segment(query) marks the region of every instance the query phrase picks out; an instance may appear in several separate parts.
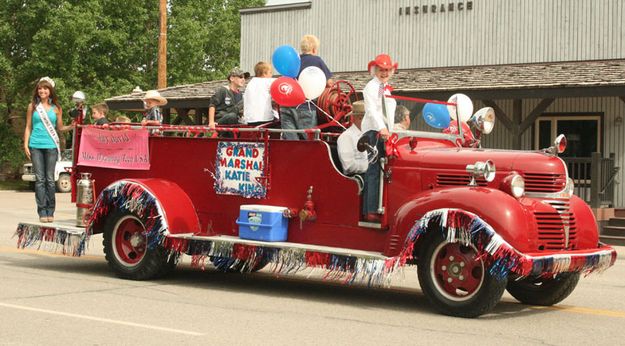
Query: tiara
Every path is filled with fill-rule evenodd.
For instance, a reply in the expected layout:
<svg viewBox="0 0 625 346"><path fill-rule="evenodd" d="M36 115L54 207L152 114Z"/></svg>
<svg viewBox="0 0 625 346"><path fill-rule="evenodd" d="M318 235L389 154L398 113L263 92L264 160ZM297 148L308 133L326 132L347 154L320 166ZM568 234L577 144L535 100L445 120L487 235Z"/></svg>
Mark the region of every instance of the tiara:
<svg viewBox="0 0 625 346"><path fill-rule="evenodd" d="M55 87L55 83L50 77L46 76L41 78L40 78L39 82L45 81L49 83L53 88Z"/></svg>

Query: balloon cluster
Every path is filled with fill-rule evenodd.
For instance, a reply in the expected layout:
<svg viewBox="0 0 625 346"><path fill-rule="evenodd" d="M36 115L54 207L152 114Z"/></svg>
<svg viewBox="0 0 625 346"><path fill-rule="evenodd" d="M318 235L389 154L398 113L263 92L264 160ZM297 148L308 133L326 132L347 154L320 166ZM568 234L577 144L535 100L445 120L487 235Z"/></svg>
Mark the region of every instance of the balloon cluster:
<svg viewBox="0 0 625 346"><path fill-rule="evenodd" d="M281 106L288 107L294 107L311 100L318 98L323 92L327 82L325 74L322 70L314 66L306 67L300 73L301 61L300 56L292 46L284 45L276 48L272 56L272 62L275 68L282 76L274 81L270 88L270 93L274 101Z"/></svg>

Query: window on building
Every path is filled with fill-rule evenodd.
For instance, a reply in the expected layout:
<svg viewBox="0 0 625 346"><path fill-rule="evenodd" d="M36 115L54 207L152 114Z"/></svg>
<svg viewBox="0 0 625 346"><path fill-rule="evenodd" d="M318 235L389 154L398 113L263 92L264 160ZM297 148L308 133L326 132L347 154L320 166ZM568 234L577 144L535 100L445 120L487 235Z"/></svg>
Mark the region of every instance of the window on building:
<svg viewBox="0 0 625 346"><path fill-rule="evenodd" d="M543 149L551 146L559 134L565 134L567 141L567 147L564 153L559 155L563 157L590 157L592 152L601 152L601 115L575 115L571 116L563 115L550 115L539 117L536 121L535 125L534 144L535 149Z"/></svg>

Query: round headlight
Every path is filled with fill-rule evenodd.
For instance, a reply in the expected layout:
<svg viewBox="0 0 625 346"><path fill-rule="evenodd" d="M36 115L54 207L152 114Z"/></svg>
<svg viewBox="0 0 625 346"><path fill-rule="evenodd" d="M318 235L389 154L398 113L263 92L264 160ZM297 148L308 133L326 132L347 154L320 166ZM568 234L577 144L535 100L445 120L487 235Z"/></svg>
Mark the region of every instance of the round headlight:
<svg viewBox="0 0 625 346"><path fill-rule="evenodd" d="M519 198L524 195L525 187L524 179L522 176L518 175L514 175L511 181L511 192L514 197Z"/></svg>
<svg viewBox="0 0 625 346"><path fill-rule="evenodd" d="M503 179L500 186L501 190L511 195L516 198L519 198L523 196L525 191L525 187L524 178L520 175L516 173L512 173Z"/></svg>

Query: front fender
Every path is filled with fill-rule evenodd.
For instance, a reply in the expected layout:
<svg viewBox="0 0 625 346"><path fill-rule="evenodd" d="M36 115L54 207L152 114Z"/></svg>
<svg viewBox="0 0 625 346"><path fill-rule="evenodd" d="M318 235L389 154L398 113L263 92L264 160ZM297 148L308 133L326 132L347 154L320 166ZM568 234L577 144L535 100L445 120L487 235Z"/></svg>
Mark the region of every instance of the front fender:
<svg viewBox="0 0 625 346"><path fill-rule="evenodd" d="M557 251L532 253L524 253L515 248L499 235L489 224L473 213L459 209L444 208L433 210L428 212L415 222L407 236L404 249L398 257L404 261L412 257L414 244L428 239L427 234L434 232L441 232L447 241L473 247L476 251L475 256L484 262L490 275L501 278L507 277L511 272L518 277L552 277L558 274L567 272L589 274L593 272L602 272L614 264L616 260L616 251L608 246L600 245L590 249Z"/></svg>
<svg viewBox="0 0 625 346"><path fill-rule="evenodd" d="M132 212L138 216L144 224L151 244L159 242L168 234L185 233L199 233L200 229L199 220L192 202L186 193L175 183L162 179L125 179L114 182L102 190L95 203L92 215L88 224L88 229L90 234L103 232L103 221L112 210L119 210Z"/></svg>
<svg viewBox="0 0 625 346"><path fill-rule="evenodd" d="M418 194L408 202L403 205L396 211L390 239L406 239L407 234L417 220L421 219L426 213L433 210L454 208L464 210L475 214L494 228L501 237L520 251L529 251L536 248L535 228L533 224L533 218L529 211L515 198L499 190L482 187L472 187L464 186L460 187L432 190ZM384 254L395 255L401 249L392 247L393 242L388 242Z"/></svg>

